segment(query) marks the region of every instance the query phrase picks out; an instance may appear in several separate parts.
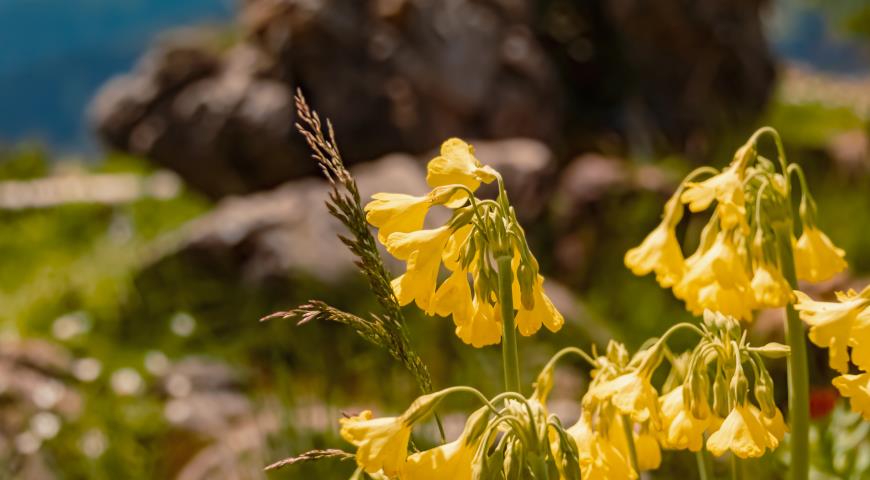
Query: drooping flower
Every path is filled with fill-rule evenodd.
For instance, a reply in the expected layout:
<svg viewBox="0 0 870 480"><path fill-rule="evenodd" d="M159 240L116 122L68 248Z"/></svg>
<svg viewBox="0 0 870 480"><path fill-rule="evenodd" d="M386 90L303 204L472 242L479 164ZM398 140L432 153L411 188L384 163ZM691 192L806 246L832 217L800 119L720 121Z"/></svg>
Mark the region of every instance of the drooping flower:
<svg viewBox="0 0 870 480"><path fill-rule="evenodd" d="M799 279L815 282L820 282L828 279L846 268L848 263L844 260L845 252L841 249L836 247L826 235L811 224L805 224L801 237L795 242L794 253L797 275Z"/></svg>
<svg viewBox="0 0 870 480"><path fill-rule="evenodd" d="M867 330L857 328L859 315L870 305L870 287L866 287L859 295L853 292L839 295L839 302L816 302L803 292L795 291L797 302L794 307L800 314L801 319L810 326L809 337L814 344L829 349L829 365L842 373L848 372L849 357L847 348L850 343L855 343L857 348L861 348L853 339L858 340L863 334L853 336L853 329L860 333ZM858 357L863 361L863 352Z"/></svg>
<svg viewBox="0 0 870 480"><path fill-rule="evenodd" d="M660 407L662 415L662 432L663 446L672 449L687 449L694 452L698 451L703 447L705 431L709 424L710 415L709 414L702 420L695 417L690 409L687 409L684 400L684 387L681 385L660 398ZM705 402L703 408L708 409Z"/></svg>
<svg viewBox="0 0 870 480"><path fill-rule="evenodd" d="M730 412L717 431L712 434L707 440L707 449L716 456L720 456L729 450L739 458L756 458L764 455L766 450L775 448L778 444L778 440L764 425L749 405L737 405Z"/></svg>
<svg viewBox="0 0 870 480"><path fill-rule="evenodd" d="M375 473L382 470L384 474L390 477L403 475L407 453L407 447L411 432L410 426L405 423L402 417L395 417L373 418L371 411L367 410L356 416L340 419L341 428L340 433L344 439L357 447L355 456L358 465L368 473Z"/></svg>
<svg viewBox="0 0 870 480"><path fill-rule="evenodd" d="M757 305L762 307L773 308L784 306L789 302L791 289L788 283L783 277L779 270L767 262L760 262L755 269L751 284Z"/></svg>
<svg viewBox="0 0 870 480"><path fill-rule="evenodd" d="M616 409L623 415L628 415L634 422L641 423L651 421L656 425L659 421L659 413L658 394L647 376L636 371L631 371L613 379L593 386L589 392L592 398L600 402L609 400Z"/></svg>
<svg viewBox="0 0 870 480"><path fill-rule="evenodd" d="M636 479L638 475L631 466L629 459L611 442L593 430L587 417L583 415L574 426L570 427L565 431L574 439L578 450L581 476L584 480Z"/></svg>
<svg viewBox="0 0 870 480"><path fill-rule="evenodd" d="M749 407L769 432L773 435L776 440L776 445L770 448L775 448L789 430L787 425L784 420L782 413L778 408L774 407L773 414L772 416L767 416L763 414L763 412L753 405Z"/></svg>
<svg viewBox="0 0 870 480"><path fill-rule="evenodd" d="M385 245L388 251L398 259L407 261L406 273L394 280L394 292L400 304L405 305L413 301L424 311L429 312L431 300L435 293L442 252L451 234L451 228L446 225L438 228L427 230L419 230L407 233L397 232L390 235Z"/></svg>
<svg viewBox="0 0 870 480"><path fill-rule="evenodd" d="M839 391L841 395L850 399L850 405L853 412L860 413L864 419L870 420L870 373L864 372L859 374L845 374L833 379L832 383Z"/></svg>
<svg viewBox="0 0 870 480"><path fill-rule="evenodd" d="M390 235L396 232L411 232L422 229L429 208L433 205L429 195L423 196L417 196L395 193L377 193L372 196L373 200L365 206L366 220L378 229L378 238L381 243L386 243Z"/></svg>
<svg viewBox="0 0 870 480"><path fill-rule="evenodd" d="M502 330L500 312L499 306L483 300L476 296L473 301L473 305L471 319L467 324L456 324L456 335L464 342L478 348L499 343L501 338Z"/></svg>
<svg viewBox="0 0 870 480"><path fill-rule="evenodd" d="M544 291L543 286L544 276L538 275L537 280L533 288L533 292L534 304L531 310L527 310L519 300L520 296L519 287L515 286L514 303L518 308L518 312L515 319L517 327L520 333L525 336L530 336L537 332L543 324L549 331L554 332L558 331L564 323L564 318L561 313L557 310L550 299Z"/></svg>
<svg viewBox="0 0 870 480"><path fill-rule="evenodd" d="M684 267L684 259L673 228L662 222L646 237L640 245L627 251L624 258L624 263L635 275L642 276L654 271L658 282L663 288L669 288L682 278Z"/></svg>
<svg viewBox="0 0 870 480"><path fill-rule="evenodd" d="M456 138L451 138L442 143L440 155L429 162L427 169L427 182L431 187L435 187L456 184L464 185L473 191L477 189L481 182L489 183L495 180L497 174L491 167L482 165L474 155L473 147L460 139Z"/></svg>
<svg viewBox="0 0 870 480"><path fill-rule="evenodd" d="M447 478L461 480L470 480L472 476L472 463L477 449L480 443L481 422L486 420L487 406L470 416L462 433L456 440L431 449L415 453L408 457L405 467L405 475L407 479L422 480L434 480Z"/></svg>
<svg viewBox="0 0 870 480"><path fill-rule="evenodd" d="M705 250L703 245L691 256L686 261L686 272L681 280L673 288L674 295L686 302L686 306L692 313L699 315L707 309L750 321L755 301L745 263L732 239L731 232L719 232L712 243Z"/></svg>
<svg viewBox="0 0 870 480"><path fill-rule="evenodd" d="M745 204L742 179L743 161L735 161L720 173L701 182L688 182L680 198L682 202L687 204L691 212L699 212L707 209L715 199L718 203L717 209L723 230L728 229L745 222Z"/></svg>

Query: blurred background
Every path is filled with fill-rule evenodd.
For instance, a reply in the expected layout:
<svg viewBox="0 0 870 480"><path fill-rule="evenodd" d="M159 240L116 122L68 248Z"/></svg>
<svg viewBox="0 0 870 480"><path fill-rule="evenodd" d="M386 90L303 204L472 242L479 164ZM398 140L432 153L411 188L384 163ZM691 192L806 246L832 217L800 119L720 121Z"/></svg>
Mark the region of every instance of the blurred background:
<svg viewBox="0 0 870 480"><path fill-rule="evenodd" d="M461 136L473 142L482 161L501 170L566 325L558 334L542 333L519 341L525 381L530 382L548 357L563 345L604 346L610 337L634 346L691 315L650 277L636 279L622 265L623 254L658 223L662 205L682 177L697 164L724 165L753 130L768 123L782 132L790 159L804 165L819 206L821 226L847 254L851 271L811 290L819 296L864 283L870 268L870 128L870 5L861 0L705 0L697 2L616 0L2 0L0 15L0 478L45 479L264 478L267 463L313 448L341 447L336 418L366 408L392 415L417 395L412 378L383 353L341 326L257 319L316 298L352 312L378 311L375 301L335 236L341 230L322 207L327 189L294 126L293 92L299 87L317 111L333 120L339 144L366 197L376 191L424 192L425 163L447 136ZM867 428L838 405L823 352L813 351L814 466L818 478L869 478ZM436 387L465 383L492 394L500 387L499 350L467 348L455 336L449 319L425 317L408 307L412 343L430 368ZM577 365L560 369L550 407L568 424L576 419L587 375ZM334 463L287 468L268 478L348 478L353 465ZM693 478L688 453L667 454L660 478ZM780 339L781 317L765 311L752 326L757 341ZM467 406L457 400L441 409L449 432L460 429ZM776 364L778 396L785 399L785 364ZM775 458L761 467L779 476ZM696 232L703 218L683 227Z"/></svg>

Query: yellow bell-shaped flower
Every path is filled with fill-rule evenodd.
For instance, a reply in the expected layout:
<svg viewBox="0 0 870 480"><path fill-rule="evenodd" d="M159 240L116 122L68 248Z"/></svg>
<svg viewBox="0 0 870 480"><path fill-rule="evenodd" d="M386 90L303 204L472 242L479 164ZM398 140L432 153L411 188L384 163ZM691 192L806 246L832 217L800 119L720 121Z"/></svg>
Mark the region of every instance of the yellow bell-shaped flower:
<svg viewBox="0 0 870 480"><path fill-rule="evenodd" d="M456 138L451 138L442 143L439 156L430 161L427 168L427 182L431 187L435 187L456 184L464 185L473 191L477 189L481 182L489 183L496 179L497 174L491 167L482 165L474 155L473 147L460 139Z"/></svg>
<svg viewBox="0 0 870 480"><path fill-rule="evenodd" d="M423 226L424 221L432 202L429 196L417 196L395 193L377 193L372 196L373 200L365 206L366 220L378 229L378 238L381 243L386 243L390 235L396 232L409 232L420 230Z"/></svg>
<svg viewBox="0 0 870 480"><path fill-rule="evenodd" d="M761 307L772 308L780 307L786 305L790 299L791 288L777 268L767 262L762 261L756 266L751 284L755 297L756 304Z"/></svg>
<svg viewBox="0 0 870 480"><path fill-rule="evenodd" d="M847 348L853 336L852 331L860 315L870 303L870 286L859 294L851 293L840 296L840 302L817 302L801 291L793 291L797 298L797 302L794 307L800 314L801 319L810 326L809 337L814 344L829 349L829 365L842 373L848 372L849 357Z"/></svg>
<svg viewBox="0 0 870 480"><path fill-rule="evenodd" d="M450 274L446 280L439 286L432 300L431 308L434 313L443 317L452 316L455 326L466 325L471 321L474 308L472 296L468 278L468 273L463 270L456 270Z"/></svg>
<svg viewBox="0 0 870 480"><path fill-rule="evenodd" d="M737 405L730 412L717 431L712 434L707 440L707 449L716 456L720 456L729 450L739 458L756 458L762 456L767 449L775 448L778 443L777 439L764 425L749 405Z"/></svg>
<svg viewBox="0 0 870 480"><path fill-rule="evenodd" d="M833 379L832 383L839 391L841 395L850 399L851 410L856 413L860 413L864 419L870 420L870 373L864 372L860 374L845 374Z"/></svg>
<svg viewBox="0 0 870 480"><path fill-rule="evenodd" d="M594 386L589 392L592 398L600 402L609 400L614 407L623 415L628 415L634 422L641 423L650 421L655 425L659 424L660 418L657 392L650 382L649 378L636 371L632 371L605 382Z"/></svg>
<svg viewBox="0 0 870 480"><path fill-rule="evenodd" d="M530 336L537 332L543 324L546 328L552 332L558 331L564 325L564 318L561 313L557 310L550 299L544 291L543 286L544 277L538 274L533 293L534 305L531 310L525 309L520 300L519 286L515 281L514 286L514 291L513 295L514 303L518 308L518 312L515 318L516 324L520 333L525 336Z"/></svg>
<svg viewBox="0 0 870 480"><path fill-rule="evenodd" d="M640 245L627 251L624 257L624 263L635 275L642 276L654 271L658 282L663 288L669 288L681 279L684 271L684 259L673 228L663 221L646 237Z"/></svg>
<svg viewBox="0 0 870 480"><path fill-rule="evenodd" d="M473 301L471 320L464 324L456 324L456 335L464 342L478 348L499 343L501 339L502 330L499 306L487 302L475 297Z"/></svg>
<svg viewBox="0 0 870 480"><path fill-rule="evenodd" d="M476 427L488 412L485 407L470 416L462 433L458 439L435 448L415 453L408 457L405 467L405 478L416 480L436 480L445 479L468 480L472 479L472 463L479 444L481 429Z"/></svg>
<svg viewBox="0 0 870 480"><path fill-rule="evenodd" d="M588 419L584 414L575 425L565 430L574 440L578 450L582 480L599 480L628 479L633 480L637 478L637 474L631 466L628 458L615 445L592 429Z"/></svg>
<svg viewBox="0 0 870 480"><path fill-rule="evenodd" d="M344 439L357 447L356 458L357 464L368 473L375 473L382 470L384 474L390 477L403 476L407 451L407 447L411 432L410 426L406 425L401 417L373 418L371 411L367 410L354 417L340 419L341 428L340 433Z"/></svg>
<svg viewBox="0 0 870 480"><path fill-rule="evenodd" d="M431 312L430 307L431 300L435 293L438 274L440 268L442 253L451 234L451 228L446 225L435 229L421 230L407 233L397 232L390 235L385 245L388 251L398 259L407 261L405 273L393 281L394 292L400 304L405 306L413 300L424 311Z"/></svg>
<svg viewBox="0 0 870 480"><path fill-rule="evenodd" d="M705 431L709 424L710 415L709 414L702 420L696 418L689 409L685 408L684 395L684 387L681 385L660 398L660 407L662 415L662 434L663 446L670 449L687 449L694 452L698 451L703 447ZM707 407L705 403L703 407L706 411Z"/></svg>
<svg viewBox="0 0 870 480"><path fill-rule="evenodd" d="M723 229L729 229L745 222L745 203L743 190L742 169L742 162L736 161L720 173L702 182L688 182L680 198L682 202L687 204L691 212L699 212L707 209L715 199L718 203L717 209L721 224Z"/></svg>
<svg viewBox="0 0 870 480"><path fill-rule="evenodd" d="M795 243L794 254L798 279L814 282L820 282L828 279L846 268L848 263L844 260L845 252L841 249L835 246L825 234L812 225L805 224L802 234Z"/></svg>

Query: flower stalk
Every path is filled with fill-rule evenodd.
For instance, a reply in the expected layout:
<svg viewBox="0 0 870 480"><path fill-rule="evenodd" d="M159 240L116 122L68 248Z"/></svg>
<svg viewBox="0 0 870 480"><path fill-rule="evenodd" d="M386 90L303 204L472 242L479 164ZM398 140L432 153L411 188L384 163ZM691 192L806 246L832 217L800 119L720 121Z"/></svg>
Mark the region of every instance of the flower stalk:
<svg viewBox="0 0 870 480"><path fill-rule="evenodd" d="M637 448L634 439L633 423L631 419L628 415L622 415L622 423L631 465L635 472L639 473L641 471L639 467L639 462L637 454Z"/></svg>
<svg viewBox="0 0 870 480"><path fill-rule="evenodd" d="M809 389L807 351L804 327L795 308L791 302L785 306L786 320L786 339L791 351L787 359L787 365L789 409L789 418L791 434L791 479L796 480L807 480L809 472ZM791 227L777 230L776 235L783 276L793 289L797 289L797 280L791 238Z"/></svg>
<svg viewBox="0 0 870 480"><path fill-rule="evenodd" d="M511 257L504 255L497 258L499 290L499 296L503 329L502 348L503 366L505 382L505 388L507 392L520 392L520 383L519 366L515 324L513 307L512 288L513 276L511 266Z"/></svg>

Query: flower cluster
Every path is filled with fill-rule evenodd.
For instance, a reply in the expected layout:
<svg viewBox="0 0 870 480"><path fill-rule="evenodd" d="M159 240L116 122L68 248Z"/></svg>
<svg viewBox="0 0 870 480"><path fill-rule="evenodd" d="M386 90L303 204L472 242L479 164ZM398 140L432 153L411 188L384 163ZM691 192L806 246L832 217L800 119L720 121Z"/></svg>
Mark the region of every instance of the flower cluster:
<svg viewBox="0 0 870 480"><path fill-rule="evenodd" d="M809 337L812 342L820 347L828 349L830 366L842 374L833 380L833 384L842 395L851 399L852 410L861 413L864 418L870 420L870 362L870 285L857 294L855 291L837 292L837 302L822 302L813 300L803 292L795 291L798 301L794 308L799 311L801 319L809 325ZM849 374L849 360L861 371L857 374Z"/></svg>
<svg viewBox="0 0 870 480"><path fill-rule="evenodd" d="M784 272L796 266L797 278L815 282L826 280L846 267L843 254L815 224L815 205L799 165L787 165L780 151L780 172L775 164L758 154L756 146L759 137L765 133L776 134L771 129L761 129L737 151L729 165L721 171L708 167L701 167L687 176L665 206L662 221L639 245L625 253L625 264L636 276L654 272L662 288L671 288L675 296L684 301L688 310L699 316L706 308L749 321L755 309L785 306L791 299L791 287ZM691 212L702 212L714 206L709 221L702 231L697 249L685 259L675 232L686 207ZM800 179L802 197L799 211L801 234L795 238L790 199L792 173ZM791 246L795 260L783 253L782 241Z"/></svg>
<svg viewBox="0 0 870 480"><path fill-rule="evenodd" d="M552 331L560 330L564 320L545 293L537 262L528 247L524 234L509 203L500 175L493 168L481 164L474 154L473 148L462 140L454 138L444 142L439 155L430 161L427 168L427 181L432 190L423 197L394 193L377 193L365 208L369 223L378 228L378 239L393 256L406 262L406 272L391 283L399 304L406 305L412 302L429 315L452 316L457 334L464 342L477 347L500 343L502 332L502 323L496 264L499 258L509 259L512 277L512 303L519 332L526 336L534 334L543 325ZM436 204L452 209L452 218L444 225L430 229L423 228L427 213ZM497 200L481 200L473 196L481 183L498 182L499 193ZM442 265L446 268L446 278L441 281Z"/></svg>
<svg viewBox="0 0 870 480"><path fill-rule="evenodd" d="M636 479L641 471L659 469L663 449L698 451L705 448L717 457L729 452L740 458L755 458L777 448L788 429L773 399L773 383L761 358L787 356L789 348L775 343L753 348L736 319L707 311L701 328L688 324L677 324L649 346L630 356L624 346L611 340L604 355L592 357L572 346L556 354L538 375L533 395L528 398L508 392L487 400L471 387L455 387L421 397L400 417L372 418L370 411L342 420L341 436L357 447L356 457L359 468L368 473L403 479L455 478L460 479L487 478ZM472 392L487 404L472 414L458 439L431 449L409 454L408 445L412 427L434 409L436 404L450 392ZM578 421L567 429L545 408L557 360L568 354L579 354L592 366L590 386L581 401L582 413ZM684 355L674 358L665 344L671 334L680 329L690 329L701 336L696 346ZM650 378L667 357L673 366L660 394ZM743 371L751 368L751 377Z"/></svg>

